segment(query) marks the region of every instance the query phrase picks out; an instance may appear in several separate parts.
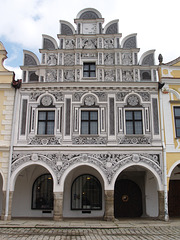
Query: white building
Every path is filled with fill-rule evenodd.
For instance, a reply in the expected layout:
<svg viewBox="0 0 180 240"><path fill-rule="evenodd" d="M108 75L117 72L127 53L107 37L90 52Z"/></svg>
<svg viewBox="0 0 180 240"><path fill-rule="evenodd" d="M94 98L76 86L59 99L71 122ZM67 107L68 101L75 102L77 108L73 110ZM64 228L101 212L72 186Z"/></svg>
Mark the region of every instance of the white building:
<svg viewBox="0 0 180 240"><path fill-rule="evenodd" d="M60 34L58 34L58 42L50 36L43 35L43 45L40 51L42 56L41 61L31 51L24 51L23 80L22 86L17 92L18 96L16 118L13 158L11 168L9 213L13 217L54 217L55 221L64 218L90 218L97 217L109 220L119 217L139 217L143 216L160 217L164 214L163 200L162 153L159 119L158 88L156 73L157 68L154 64L154 50L148 51L138 60L139 49L136 42L136 34L132 34L122 39L118 29L118 19L103 26L104 21L100 12L94 9L88 8L79 12L75 20L76 28L70 23L65 21L60 21Z"/></svg>

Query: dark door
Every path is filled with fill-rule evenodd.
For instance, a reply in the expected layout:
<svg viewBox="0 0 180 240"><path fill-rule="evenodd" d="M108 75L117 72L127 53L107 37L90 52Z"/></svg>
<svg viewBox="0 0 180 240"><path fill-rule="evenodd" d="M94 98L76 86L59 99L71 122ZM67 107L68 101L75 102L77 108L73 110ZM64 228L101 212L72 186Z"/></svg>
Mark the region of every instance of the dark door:
<svg viewBox="0 0 180 240"><path fill-rule="evenodd" d="M173 217L180 216L180 180L170 180L169 185L169 202L168 200L169 204L169 216Z"/></svg>
<svg viewBox="0 0 180 240"><path fill-rule="evenodd" d="M114 195L114 213L116 218L123 217L139 217L141 216L143 212L142 207L142 194L140 189L138 185L134 182L130 180L126 179L121 179L116 181Z"/></svg>

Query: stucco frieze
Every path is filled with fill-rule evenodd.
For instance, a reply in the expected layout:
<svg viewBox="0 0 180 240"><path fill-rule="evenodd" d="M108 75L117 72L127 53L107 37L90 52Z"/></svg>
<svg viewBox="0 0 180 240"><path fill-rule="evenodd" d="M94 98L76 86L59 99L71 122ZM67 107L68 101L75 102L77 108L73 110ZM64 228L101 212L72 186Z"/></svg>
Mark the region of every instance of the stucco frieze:
<svg viewBox="0 0 180 240"><path fill-rule="evenodd" d="M132 153L124 154L112 153L102 154L96 153L92 154L88 153L75 154L69 153L70 154L58 153L52 153L42 154L33 152L35 153L24 154L22 153L13 153L11 173L12 173L19 167L24 164L28 162L42 162L48 165L53 171L57 179L58 185L60 182L60 180L64 172L71 166L75 164L82 163L86 163L91 164L101 169L104 173L110 185L114 175L122 168L124 169L124 165L143 163L148 167L149 166L154 169L162 180L162 171L160 165L160 158L159 154L151 154L145 153L141 154L137 153L130 154Z"/></svg>

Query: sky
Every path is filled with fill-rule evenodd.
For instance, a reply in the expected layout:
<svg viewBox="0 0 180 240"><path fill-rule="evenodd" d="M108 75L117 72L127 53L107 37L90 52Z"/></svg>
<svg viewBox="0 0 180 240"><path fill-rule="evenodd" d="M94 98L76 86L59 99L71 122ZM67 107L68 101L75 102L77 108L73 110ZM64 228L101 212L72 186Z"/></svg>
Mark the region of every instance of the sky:
<svg viewBox="0 0 180 240"><path fill-rule="evenodd" d="M123 34L121 40L129 34L137 33L137 47L140 48L139 59L143 53L149 50L155 49L155 63L158 64L158 55L161 53L163 57L163 62L166 63L172 61L180 56L180 1L178 0L121 0L71 0L67 1L63 0L0 0L0 41L2 42L8 53L8 58L4 61L4 65L9 71L14 71L16 75L16 79L22 78L22 74L19 66L23 65L23 50L28 50L34 52L40 60L39 48L40 50L42 47L42 34L50 35L58 41L57 36L59 33L60 25L59 20L64 20L69 22L75 26L74 20L79 12L85 8L95 8L100 12L105 20L103 27L109 22L116 19L119 19L119 32Z"/></svg>

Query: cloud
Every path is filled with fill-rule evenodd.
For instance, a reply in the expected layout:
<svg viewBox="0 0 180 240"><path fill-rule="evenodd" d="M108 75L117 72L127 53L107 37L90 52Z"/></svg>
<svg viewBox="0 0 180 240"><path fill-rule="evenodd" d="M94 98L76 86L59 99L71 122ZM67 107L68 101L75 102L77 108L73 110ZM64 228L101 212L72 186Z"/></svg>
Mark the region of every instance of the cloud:
<svg viewBox="0 0 180 240"><path fill-rule="evenodd" d="M65 20L70 22L75 26L74 21L79 11L87 7L95 8L100 11L105 19L104 27L110 20L119 19L119 31L123 34L123 38L132 33L138 33L137 37L138 45L141 49L142 53L150 49L157 49L157 52L161 52L168 61L180 55L177 49L179 49L180 35L177 24L179 23L179 0L171 0L171 2L164 0L152 0L148 2L143 0L134 1L134 0L125 1L113 0L109 1L99 0L75 0L68 1L56 0L7 0L5 1L1 1L1 10L0 19L1 24L0 33L0 38L3 37L13 44L17 43L23 48L35 52L37 55L38 49L42 47L42 34L46 34L52 36L58 41L57 36L59 32L59 20Z"/></svg>

